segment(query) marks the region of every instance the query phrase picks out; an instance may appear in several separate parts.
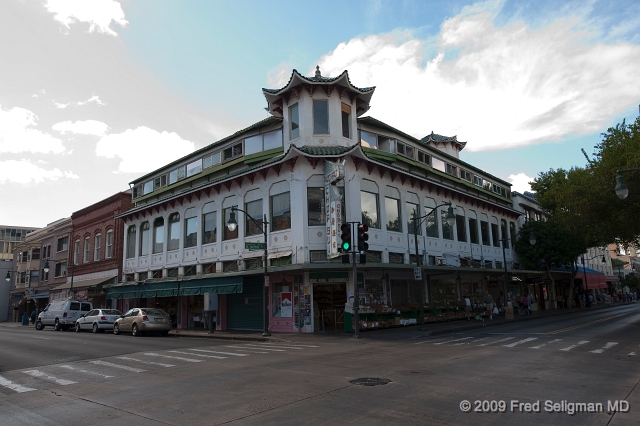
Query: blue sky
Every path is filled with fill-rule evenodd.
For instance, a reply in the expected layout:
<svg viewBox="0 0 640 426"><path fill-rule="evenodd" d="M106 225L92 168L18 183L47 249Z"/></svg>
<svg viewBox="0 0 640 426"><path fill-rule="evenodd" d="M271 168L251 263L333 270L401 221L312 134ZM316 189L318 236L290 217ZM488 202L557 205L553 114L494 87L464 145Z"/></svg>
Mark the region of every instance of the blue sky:
<svg viewBox="0 0 640 426"><path fill-rule="evenodd" d="M640 102L637 72L640 67L640 3L634 1L605 2L513 1L287 1L43 0L0 2L0 57L9 59L0 69L0 90L0 195L4 201L0 214L0 225L43 226L124 189L137 177L266 117L262 87L281 87L295 68L310 76L318 63L324 75L336 75L347 69L355 86L377 86L369 114L419 138L433 131L469 142L460 158L514 184L516 190L526 189L526 182L543 170L585 165L581 147L591 154L603 131L624 119L635 120ZM46 211L26 207L44 204Z"/></svg>

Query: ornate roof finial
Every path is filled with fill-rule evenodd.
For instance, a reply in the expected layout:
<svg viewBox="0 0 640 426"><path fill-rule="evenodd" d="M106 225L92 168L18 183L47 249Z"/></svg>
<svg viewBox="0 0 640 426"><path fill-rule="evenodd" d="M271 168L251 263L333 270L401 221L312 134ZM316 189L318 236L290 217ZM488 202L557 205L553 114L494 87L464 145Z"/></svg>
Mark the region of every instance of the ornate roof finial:
<svg viewBox="0 0 640 426"><path fill-rule="evenodd" d="M316 66L315 77L317 78L322 77L321 74L319 67L319 65Z"/></svg>

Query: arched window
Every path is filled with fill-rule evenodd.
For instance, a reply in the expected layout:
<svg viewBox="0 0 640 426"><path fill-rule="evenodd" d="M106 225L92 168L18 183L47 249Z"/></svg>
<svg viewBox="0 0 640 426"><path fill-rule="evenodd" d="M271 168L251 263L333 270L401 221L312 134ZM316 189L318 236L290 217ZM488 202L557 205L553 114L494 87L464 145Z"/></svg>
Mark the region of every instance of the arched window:
<svg viewBox="0 0 640 426"><path fill-rule="evenodd" d="M149 240L150 234L150 227L149 222L145 222L141 224L140 241L140 246L140 256L145 256L149 254L150 238Z"/></svg>
<svg viewBox="0 0 640 426"><path fill-rule="evenodd" d="M136 233L136 225L132 225L128 227L127 234L126 258L134 258L135 256Z"/></svg>
<svg viewBox="0 0 640 426"><path fill-rule="evenodd" d="M162 253L164 249L164 241L165 237L164 230L164 217L159 217L154 220L153 243L153 252L154 254L158 253Z"/></svg>
<svg viewBox="0 0 640 426"><path fill-rule="evenodd" d="M179 248L180 234L180 217L179 213L174 213L169 216L169 225L168 248L169 251L173 250L177 250Z"/></svg>

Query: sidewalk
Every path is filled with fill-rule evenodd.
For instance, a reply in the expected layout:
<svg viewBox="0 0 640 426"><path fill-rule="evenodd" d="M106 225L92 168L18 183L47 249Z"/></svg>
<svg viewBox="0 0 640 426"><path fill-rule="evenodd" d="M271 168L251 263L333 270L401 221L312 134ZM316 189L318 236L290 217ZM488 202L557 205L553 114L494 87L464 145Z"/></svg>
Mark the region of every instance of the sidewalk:
<svg viewBox="0 0 640 426"><path fill-rule="evenodd" d="M425 331L420 331L417 325L398 328L371 330L360 332L359 339L367 341L391 341L408 340L497 326L515 322L528 321L568 314L593 311L603 309L610 309L639 302L631 302L617 303L613 305L594 305L590 308L578 308L554 310L538 311L531 315L517 315L511 321L496 316L492 321L487 318L482 321L457 320L446 322L424 324ZM245 341L292 343L295 342L308 342L314 339L343 341L353 339L353 333L337 332L293 333L276 333L264 338L261 331L216 331L210 335L207 330L172 330L169 335L180 338L203 338ZM19 322L0 322L0 327L23 327Z"/></svg>

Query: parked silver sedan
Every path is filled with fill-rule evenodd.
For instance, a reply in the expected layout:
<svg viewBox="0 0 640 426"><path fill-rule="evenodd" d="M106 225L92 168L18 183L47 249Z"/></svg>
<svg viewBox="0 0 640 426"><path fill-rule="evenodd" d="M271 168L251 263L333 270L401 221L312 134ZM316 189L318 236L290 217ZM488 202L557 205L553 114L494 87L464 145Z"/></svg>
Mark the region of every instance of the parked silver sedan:
<svg viewBox="0 0 640 426"><path fill-rule="evenodd" d="M168 335L169 331L171 330L172 324L170 317L167 313L160 309L154 308L133 308L126 313L121 318L117 319L113 327L113 331L116 335L122 332L131 332L133 336L140 336L149 333L159 333L164 336Z"/></svg>
<svg viewBox="0 0 640 426"><path fill-rule="evenodd" d="M94 309L81 316L75 323L75 329L77 333L83 330L91 330L95 333L102 332L106 330L112 330L116 320L122 316L122 314L119 310L111 309Z"/></svg>

